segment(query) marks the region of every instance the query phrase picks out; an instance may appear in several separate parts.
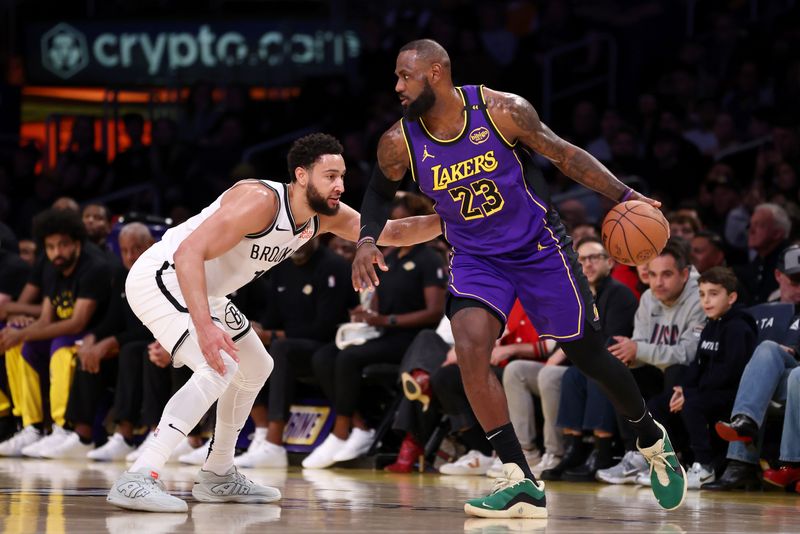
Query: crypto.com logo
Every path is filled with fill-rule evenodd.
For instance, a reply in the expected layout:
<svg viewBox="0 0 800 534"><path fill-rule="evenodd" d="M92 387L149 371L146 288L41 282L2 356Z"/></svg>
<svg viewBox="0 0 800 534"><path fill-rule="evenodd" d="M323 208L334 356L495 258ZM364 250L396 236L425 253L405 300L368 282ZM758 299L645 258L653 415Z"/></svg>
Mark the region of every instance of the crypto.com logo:
<svg viewBox="0 0 800 534"><path fill-rule="evenodd" d="M68 79L86 67L89 62L89 51L85 36L78 30L66 23L59 23L41 37L42 64L44 68L63 79Z"/></svg>

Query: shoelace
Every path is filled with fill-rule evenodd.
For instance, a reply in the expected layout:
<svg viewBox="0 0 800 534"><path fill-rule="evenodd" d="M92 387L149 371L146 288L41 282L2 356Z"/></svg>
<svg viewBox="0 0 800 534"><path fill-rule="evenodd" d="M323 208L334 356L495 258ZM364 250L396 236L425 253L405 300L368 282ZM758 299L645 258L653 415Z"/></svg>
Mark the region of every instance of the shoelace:
<svg viewBox="0 0 800 534"><path fill-rule="evenodd" d="M673 469L668 461L668 457L675 456L675 452L665 452L662 441L661 450L655 453L650 459L650 475L652 475L653 470L656 470L658 480L663 486L667 486L669 483L669 479L666 468Z"/></svg>
<svg viewBox="0 0 800 534"><path fill-rule="evenodd" d="M491 496L510 487L514 485L516 482L509 479L503 476L502 476L495 479L491 491Z"/></svg>
<svg viewBox="0 0 800 534"><path fill-rule="evenodd" d="M153 486L160 492L166 493L166 487L163 482L150 476L145 476L144 479L145 484Z"/></svg>
<svg viewBox="0 0 800 534"><path fill-rule="evenodd" d="M251 485L252 483L246 476L238 471L238 469L234 469L234 472L232 473L233 481L239 484L244 485Z"/></svg>

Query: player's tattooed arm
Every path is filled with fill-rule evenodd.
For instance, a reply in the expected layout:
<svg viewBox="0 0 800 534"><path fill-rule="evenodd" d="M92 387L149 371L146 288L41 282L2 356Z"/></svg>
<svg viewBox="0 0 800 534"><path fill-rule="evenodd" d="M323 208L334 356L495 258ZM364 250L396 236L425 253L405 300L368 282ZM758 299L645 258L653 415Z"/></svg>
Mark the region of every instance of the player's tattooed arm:
<svg viewBox="0 0 800 534"><path fill-rule="evenodd" d="M509 141L518 140L548 159L567 176L613 200L618 200L624 195L628 188L621 182L600 162L584 150L562 139L541 121L535 109L527 100L517 95L487 90L485 91L488 110L504 137Z"/></svg>
<svg viewBox="0 0 800 534"><path fill-rule="evenodd" d="M402 180L408 169L410 164L409 158L400 122L398 121L387 130L380 138L377 150L378 165L385 176L389 179L394 181L398 181Z"/></svg>

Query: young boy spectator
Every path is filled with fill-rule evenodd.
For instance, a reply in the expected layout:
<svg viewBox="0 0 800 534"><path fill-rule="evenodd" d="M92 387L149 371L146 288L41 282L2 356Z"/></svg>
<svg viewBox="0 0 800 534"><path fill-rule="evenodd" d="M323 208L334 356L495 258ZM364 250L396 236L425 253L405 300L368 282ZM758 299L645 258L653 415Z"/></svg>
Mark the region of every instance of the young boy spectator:
<svg viewBox="0 0 800 534"><path fill-rule="evenodd" d="M689 443L694 456L694 461L687 473L688 488L699 489L701 485L715 479L713 454L709 428L712 423L729 412L732 407L743 370L755 348L757 336L757 328L753 318L736 305L738 280L730 269L723 267L713 267L700 276L698 281L701 305L708 320L701 333L695 360L691 362L672 392L667 391L653 398L648 405L655 417L668 422L670 413L678 414L689 435Z"/></svg>
<svg viewBox="0 0 800 534"><path fill-rule="evenodd" d="M780 303L759 306L785 307L786 302L794 305L794 316L790 317L782 311L771 316L767 326L762 326L762 342L758 344L742 375L731 414L730 422L720 421L716 424L716 432L724 439L730 442L727 453L728 463L722 476L717 480L703 485L702 489L723 491L758 486L757 469L760 452L757 442L764 425L770 401L786 402L788 377L792 371L800 365L797 356L800 346L800 246L794 245L782 251L774 274L780 289Z"/></svg>

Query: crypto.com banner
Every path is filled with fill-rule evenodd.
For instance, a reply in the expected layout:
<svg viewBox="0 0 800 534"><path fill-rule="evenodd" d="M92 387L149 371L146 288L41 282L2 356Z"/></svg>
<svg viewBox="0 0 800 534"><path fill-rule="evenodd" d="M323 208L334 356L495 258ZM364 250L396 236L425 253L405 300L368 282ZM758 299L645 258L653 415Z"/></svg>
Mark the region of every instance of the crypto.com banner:
<svg viewBox="0 0 800 534"><path fill-rule="evenodd" d="M346 72L353 67L360 52L360 42L354 31L330 29L325 23L279 21L261 22L219 22L197 23L157 21L129 23L107 22L59 22L31 25L27 30L26 63L29 83L78 85L185 84L201 79L272 86L298 83L305 77Z"/></svg>

